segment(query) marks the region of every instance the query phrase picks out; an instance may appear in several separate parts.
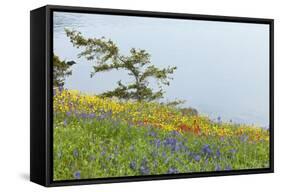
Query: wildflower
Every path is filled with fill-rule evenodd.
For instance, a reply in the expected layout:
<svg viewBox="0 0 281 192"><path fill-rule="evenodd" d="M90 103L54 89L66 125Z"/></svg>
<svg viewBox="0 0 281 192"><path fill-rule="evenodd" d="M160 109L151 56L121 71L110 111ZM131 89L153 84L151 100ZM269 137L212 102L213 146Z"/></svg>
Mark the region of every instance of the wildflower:
<svg viewBox="0 0 281 192"><path fill-rule="evenodd" d="M232 167L229 165L225 167L225 170L228 171L232 170Z"/></svg>
<svg viewBox="0 0 281 192"><path fill-rule="evenodd" d="M211 147L207 144L203 146L202 151L203 153L209 157L211 155L212 151L210 148Z"/></svg>
<svg viewBox="0 0 281 192"><path fill-rule="evenodd" d="M75 179L80 179L81 177L81 172L79 171L75 171L73 175Z"/></svg>
<svg viewBox="0 0 281 192"><path fill-rule="evenodd" d="M71 116L71 112L69 111L65 114L69 117Z"/></svg>
<svg viewBox="0 0 281 192"><path fill-rule="evenodd" d="M215 170L216 171L220 171L221 169L220 165L216 165Z"/></svg>
<svg viewBox="0 0 281 192"><path fill-rule="evenodd" d="M100 120L102 120L106 118L106 114L102 113L104 114L102 114L97 118Z"/></svg>
<svg viewBox="0 0 281 192"><path fill-rule="evenodd" d="M168 138L164 141L164 145L168 146L167 145L175 146L177 142L178 141L174 138Z"/></svg>
<svg viewBox="0 0 281 192"><path fill-rule="evenodd" d="M62 92L63 90L63 86L59 86L58 88L59 92Z"/></svg>
<svg viewBox="0 0 281 192"><path fill-rule="evenodd" d="M155 142L156 147L159 148L161 145L161 140L160 139L156 139Z"/></svg>
<svg viewBox="0 0 281 192"><path fill-rule="evenodd" d="M131 161L129 166L130 166L131 169L135 170L136 168L136 162L135 161Z"/></svg>
<svg viewBox="0 0 281 192"><path fill-rule="evenodd" d="M150 131L149 134L149 136L154 137L156 137L156 133L154 131Z"/></svg>
<svg viewBox="0 0 281 192"><path fill-rule="evenodd" d="M151 154L153 158L157 157L157 152L155 151L154 150Z"/></svg>
<svg viewBox="0 0 281 192"><path fill-rule="evenodd" d="M101 153L101 156L104 156L106 153L104 149Z"/></svg>
<svg viewBox="0 0 281 192"><path fill-rule="evenodd" d="M79 155L79 153L77 149L74 149L73 151L73 155L76 159Z"/></svg>
<svg viewBox="0 0 281 192"><path fill-rule="evenodd" d="M199 155L195 155L194 158L195 161L199 162L201 158L201 156Z"/></svg>
<svg viewBox="0 0 281 192"><path fill-rule="evenodd" d="M81 113L80 116L82 118L87 118L89 116L85 113Z"/></svg>
<svg viewBox="0 0 281 192"><path fill-rule="evenodd" d="M92 113L87 116L90 118L95 118L96 116L96 114L94 113Z"/></svg>
<svg viewBox="0 0 281 192"><path fill-rule="evenodd" d="M172 132L171 130L171 135L174 136L180 135L179 134L179 132L175 130L173 130Z"/></svg>
<svg viewBox="0 0 281 192"><path fill-rule="evenodd" d="M179 173L177 169L175 168L169 168L167 172L167 174L174 174Z"/></svg>
<svg viewBox="0 0 281 192"><path fill-rule="evenodd" d="M65 119L63 123L65 127L66 125L67 127L67 120Z"/></svg>
<svg viewBox="0 0 281 192"><path fill-rule="evenodd" d="M233 149L229 150L230 153L235 154L236 153L236 149Z"/></svg>
<svg viewBox="0 0 281 192"><path fill-rule="evenodd" d="M216 152L216 157L219 158L220 158L221 154L220 150L218 148Z"/></svg>
<svg viewBox="0 0 281 192"><path fill-rule="evenodd" d="M148 175L150 172L148 167L146 166L141 166L140 169L140 173L143 175Z"/></svg>

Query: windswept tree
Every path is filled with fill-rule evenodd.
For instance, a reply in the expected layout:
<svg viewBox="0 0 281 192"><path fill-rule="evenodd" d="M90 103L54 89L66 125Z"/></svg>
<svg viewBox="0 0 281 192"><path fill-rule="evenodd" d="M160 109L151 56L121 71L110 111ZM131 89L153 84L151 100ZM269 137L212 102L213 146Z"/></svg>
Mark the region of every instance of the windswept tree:
<svg viewBox="0 0 281 192"><path fill-rule="evenodd" d="M65 61L61 61L59 57L56 55L54 55L53 58L53 85L56 87L63 87L64 85L65 79L66 77L71 75L72 74L72 70L69 68L76 62L72 61L67 62Z"/></svg>
<svg viewBox="0 0 281 192"><path fill-rule="evenodd" d="M89 60L94 61L93 70L91 73L91 77L100 72L106 72L106 71L123 69L127 71L129 76L133 77L133 82L125 85L121 81L121 80L117 82L117 86L114 90L105 92L100 96L109 97L117 97L121 99L133 99L139 101L150 101L162 98L164 93L163 89L163 85L169 86L169 80L173 79L168 75L173 73L176 69L176 67L169 67L161 69L158 68L153 65L150 60L150 54L143 49L139 49L131 48L128 56L122 55L119 50L116 44L111 40L104 37L100 38L87 38L83 37L81 33L77 31L73 30L66 30L66 34L69 38L74 47L78 48L82 48L82 52L78 53L78 57L83 57ZM157 82L158 90L154 91L149 85L149 79L154 78Z"/></svg>

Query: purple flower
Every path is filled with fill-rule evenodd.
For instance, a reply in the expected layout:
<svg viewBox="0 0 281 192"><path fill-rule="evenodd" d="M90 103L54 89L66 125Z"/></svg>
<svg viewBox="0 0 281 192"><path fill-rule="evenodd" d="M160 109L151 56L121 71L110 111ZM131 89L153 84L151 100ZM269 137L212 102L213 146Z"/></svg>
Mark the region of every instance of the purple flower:
<svg viewBox="0 0 281 192"><path fill-rule="evenodd" d="M155 142L156 147L159 148L161 145L161 140L160 139L156 139Z"/></svg>
<svg viewBox="0 0 281 192"><path fill-rule="evenodd" d="M87 116L90 118L95 118L96 116L96 114L94 113L92 113Z"/></svg>
<svg viewBox="0 0 281 192"><path fill-rule="evenodd" d="M79 155L79 153L77 149L74 149L73 151L73 155L76 159Z"/></svg>
<svg viewBox="0 0 281 192"><path fill-rule="evenodd" d="M63 86L59 86L58 88L59 92L62 92L63 90Z"/></svg>
<svg viewBox="0 0 281 192"><path fill-rule="evenodd" d="M218 148L216 152L216 157L219 158L220 158L221 154L220 150Z"/></svg>
<svg viewBox="0 0 281 192"><path fill-rule="evenodd" d="M209 145L207 144L203 146L202 151L203 153L209 157L210 155L211 157L212 150L211 150Z"/></svg>
<svg viewBox="0 0 281 192"><path fill-rule="evenodd" d="M220 165L216 165L215 170L216 171L220 171L221 169Z"/></svg>
<svg viewBox="0 0 281 192"><path fill-rule="evenodd" d="M171 130L171 135L174 136L180 135L179 134L179 132L175 130L173 130L172 132Z"/></svg>
<svg viewBox="0 0 281 192"><path fill-rule="evenodd" d="M229 165L225 167L225 170L228 171L232 170L232 167Z"/></svg>
<svg viewBox="0 0 281 192"><path fill-rule="evenodd" d="M103 157L106 153L104 149L101 153L101 154Z"/></svg>
<svg viewBox="0 0 281 192"><path fill-rule="evenodd" d="M154 137L156 137L156 133L154 131L150 131L149 134L149 136Z"/></svg>
<svg viewBox="0 0 281 192"><path fill-rule="evenodd" d="M235 154L236 153L236 149L233 149L229 150L230 153Z"/></svg>
<svg viewBox="0 0 281 192"><path fill-rule="evenodd" d="M153 158L157 157L157 152L155 151L154 150L151 154Z"/></svg>
<svg viewBox="0 0 281 192"><path fill-rule="evenodd" d="M81 172L80 171L76 171L76 173L75 171L73 175L75 179L80 179L81 177Z"/></svg>
<svg viewBox="0 0 281 192"><path fill-rule="evenodd" d="M174 138L167 138L166 140L165 138L164 145L176 145L177 140Z"/></svg>
<svg viewBox="0 0 281 192"><path fill-rule="evenodd" d="M85 113L81 113L80 116L82 118L87 118L89 116Z"/></svg>
<svg viewBox="0 0 281 192"><path fill-rule="evenodd" d="M149 175L150 172L148 167L146 166L142 166L141 165L140 170L141 175Z"/></svg>
<svg viewBox="0 0 281 192"><path fill-rule="evenodd" d="M65 127L66 125L67 127L67 120L65 119L63 123Z"/></svg>
<svg viewBox="0 0 281 192"><path fill-rule="evenodd" d="M136 163L137 162L133 161L129 163L131 164L129 165L131 169L135 170L136 168Z"/></svg>
<svg viewBox="0 0 281 192"><path fill-rule="evenodd" d="M69 117L71 116L71 112L69 111L65 114Z"/></svg>
<svg viewBox="0 0 281 192"><path fill-rule="evenodd" d="M198 162L198 160L199 162L201 158L200 155L195 155L194 158L194 160Z"/></svg>
<svg viewBox="0 0 281 192"><path fill-rule="evenodd" d="M177 169L175 168L169 168L167 172L167 174L174 174L179 173Z"/></svg>

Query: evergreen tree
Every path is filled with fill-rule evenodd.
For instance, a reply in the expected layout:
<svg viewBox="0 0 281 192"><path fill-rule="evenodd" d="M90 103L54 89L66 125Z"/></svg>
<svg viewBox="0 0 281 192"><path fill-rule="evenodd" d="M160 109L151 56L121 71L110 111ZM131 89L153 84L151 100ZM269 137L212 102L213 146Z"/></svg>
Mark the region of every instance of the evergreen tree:
<svg viewBox="0 0 281 192"><path fill-rule="evenodd" d="M79 53L78 57L83 57L90 61L94 60L93 71L90 73L92 78L96 73L109 71L123 69L127 71L129 76L133 77L133 82L125 85L120 81L116 82L118 86L114 90L105 92L100 96L109 97L117 97L121 99L133 99L139 101L150 101L162 98L164 93L163 89L163 85L169 86L169 80L173 78L168 75L173 73L176 69L176 67L169 67L161 69L158 68L153 65L150 60L150 54L145 51L147 50L131 48L130 50L130 54L127 56L121 54L116 44L111 40L104 37L100 38L87 38L83 37L81 33L73 30L66 30L66 34L69 38L74 47L83 49L83 51ZM154 78L157 82L159 90L155 91L149 86L149 79Z"/></svg>

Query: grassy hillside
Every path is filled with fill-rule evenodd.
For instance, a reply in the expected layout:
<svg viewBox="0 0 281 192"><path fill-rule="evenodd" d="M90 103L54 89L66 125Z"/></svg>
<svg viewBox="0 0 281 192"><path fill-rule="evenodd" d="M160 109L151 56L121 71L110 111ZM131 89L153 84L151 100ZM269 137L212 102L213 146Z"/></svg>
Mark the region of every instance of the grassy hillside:
<svg viewBox="0 0 281 192"><path fill-rule="evenodd" d="M54 101L54 180L63 180L108 177L143 175L171 174L178 173L214 171L240 169L263 168L269 166L269 132L257 127L221 122L213 122L208 117L200 116L191 116L185 115L177 108L155 103L126 101L122 102L116 99L107 99L96 96L83 94L76 91L64 91L55 93Z"/></svg>

